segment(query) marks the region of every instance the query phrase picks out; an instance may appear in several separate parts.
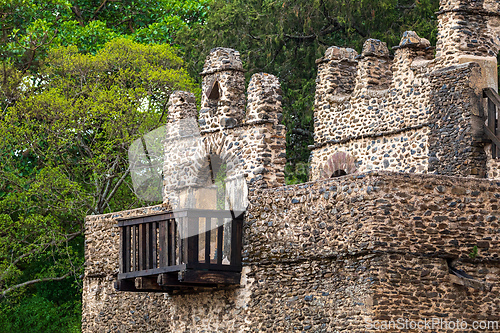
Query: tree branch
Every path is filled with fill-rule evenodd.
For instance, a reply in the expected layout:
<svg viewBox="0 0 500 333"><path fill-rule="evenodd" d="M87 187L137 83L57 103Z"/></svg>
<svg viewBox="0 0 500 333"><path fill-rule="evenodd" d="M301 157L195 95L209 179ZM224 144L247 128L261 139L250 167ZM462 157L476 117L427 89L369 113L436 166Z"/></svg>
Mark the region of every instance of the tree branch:
<svg viewBox="0 0 500 333"><path fill-rule="evenodd" d="M9 266L0 276L0 281L2 281L5 276L12 267L13 267L19 262L25 258L37 252L45 251L49 246L58 245L64 242L70 241L76 237L81 234L82 230L74 233L66 235L66 238L62 240L58 241L53 241L49 243L42 245L43 249L40 249L40 247L38 247L22 255L12 262Z"/></svg>
<svg viewBox="0 0 500 333"><path fill-rule="evenodd" d="M103 9L106 4L108 0L104 0L94 13L91 19L89 20L91 21L95 19L96 18L98 13Z"/></svg>
<svg viewBox="0 0 500 333"><path fill-rule="evenodd" d="M314 134L309 131L304 129L298 128L294 128L293 130L292 128L292 133L295 134L303 135L304 136L308 136L312 137L313 135Z"/></svg>
<svg viewBox="0 0 500 333"><path fill-rule="evenodd" d="M105 199L108 195L112 180L114 179L114 176L110 176L113 174L116 167L118 163L120 158L119 159L119 155L115 160L108 173L107 179L106 180L106 184L104 189L99 197L98 205L98 209L101 210L105 206L104 201Z"/></svg>
<svg viewBox="0 0 500 333"><path fill-rule="evenodd" d="M84 26L84 20L82 16L81 12L78 6L76 5L75 5L71 7L72 12L74 13L77 19L77 20L82 27Z"/></svg>
<svg viewBox="0 0 500 333"><path fill-rule="evenodd" d="M106 200L104 202L103 206L107 205L114 195L123 182L130 172L130 165L129 167L115 185L115 186L108 196Z"/></svg>
<svg viewBox="0 0 500 333"><path fill-rule="evenodd" d="M69 272L64 275L59 277L41 278L28 281L15 285L3 291L0 295L0 300L5 297L6 294L16 289L33 284L35 284L41 282L54 281L58 281L62 280L66 278L71 274Z"/></svg>

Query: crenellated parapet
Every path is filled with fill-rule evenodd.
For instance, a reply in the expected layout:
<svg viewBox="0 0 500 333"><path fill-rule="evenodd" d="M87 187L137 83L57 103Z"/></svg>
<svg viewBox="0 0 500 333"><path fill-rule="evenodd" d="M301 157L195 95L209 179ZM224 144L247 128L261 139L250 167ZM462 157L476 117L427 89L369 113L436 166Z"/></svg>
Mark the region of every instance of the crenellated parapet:
<svg viewBox="0 0 500 333"><path fill-rule="evenodd" d="M281 124L282 114L282 92L278 78L272 75L264 73L254 74L248 87L248 103L245 97L244 73L238 51L225 48L214 48L208 56L203 70L202 105L198 118L193 94L184 92L175 92L170 96L165 145L165 160L163 168L164 186L164 202L175 208L180 206L193 208L210 207L215 208L218 190L216 183L220 171L224 172L225 189L233 198L242 195L247 187L260 188L276 187L284 184L285 146L285 127Z"/></svg>
<svg viewBox="0 0 500 333"><path fill-rule="evenodd" d="M328 48L324 56L316 61L318 68L318 74L316 82L317 86L317 90L324 91L326 94L339 96L351 94L354 89L358 63L358 53L353 49L333 46ZM315 108L322 108L324 100L319 100Z"/></svg>
<svg viewBox="0 0 500 333"><path fill-rule="evenodd" d="M483 134L482 88L498 88L497 78L496 55L499 50L500 40L499 1L442 1L440 13L439 42L435 50L427 40L410 31L404 33L399 45L394 48L394 57L382 41L370 39L365 42L362 53L358 56L354 50L330 46L323 58L317 60L318 68L317 86L315 98L314 137L315 143L311 148L311 180L370 170L379 170L481 177L497 173L487 169L494 166L484 149ZM340 156L351 162L346 170L333 170L335 165L345 165L337 161Z"/></svg>

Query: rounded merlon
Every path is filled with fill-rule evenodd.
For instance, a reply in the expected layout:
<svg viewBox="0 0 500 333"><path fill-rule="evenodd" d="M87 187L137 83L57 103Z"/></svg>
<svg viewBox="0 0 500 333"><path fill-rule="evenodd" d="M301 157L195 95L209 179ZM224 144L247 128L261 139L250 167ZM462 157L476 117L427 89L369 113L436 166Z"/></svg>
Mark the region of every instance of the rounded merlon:
<svg viewBox="0 0 500 333"><path fill-rule="evenodd" d="M207 56L203 70L200 74L201 76L211 74L217 72L231 70L239 71L243 72L244 71L240 57L240 53L234 49L218 47L211 50L209 55Z"/></svg>

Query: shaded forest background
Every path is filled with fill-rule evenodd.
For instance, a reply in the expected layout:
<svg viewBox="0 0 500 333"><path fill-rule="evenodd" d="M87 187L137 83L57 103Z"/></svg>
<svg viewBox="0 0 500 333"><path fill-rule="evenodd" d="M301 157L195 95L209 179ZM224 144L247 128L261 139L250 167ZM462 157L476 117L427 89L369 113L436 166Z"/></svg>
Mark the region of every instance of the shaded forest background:
<svg viewBox="0 0 500 333"><path fill-rule="evenodd" d="M284 123L287 129L287 154L286 177L289 184L307 181L309 151L306 147L313 142L313 106L316 72L315 60L321 57L329 46L335 45L355 48L359 53L366 38L382 39L391 47L399 43L402 32L412 29L435 45L437 0L84 0L0 0L0 202L0 332L80 332L81 298L84 257L83 217L153 204L139 201L133 193L127 159L127 148L132 141L165 122L169 94L176 89L190 90L200 97L198 74L210 49L219 46L240 50L247 80L256 72L267 72L279 77L284 93Z"/></svg>

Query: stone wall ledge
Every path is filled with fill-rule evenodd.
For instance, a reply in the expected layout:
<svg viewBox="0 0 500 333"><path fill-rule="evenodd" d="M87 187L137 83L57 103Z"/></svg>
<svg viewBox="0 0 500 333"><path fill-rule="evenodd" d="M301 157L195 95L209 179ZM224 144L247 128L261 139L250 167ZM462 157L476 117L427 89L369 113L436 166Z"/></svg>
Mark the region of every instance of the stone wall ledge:
<svg viewBox="0 0 500 333"><path fill-rule="evenodd" d="M469 260L475 245L479 250L476 261L500 261L500 183L485 179L464 178L435 175L382 172L368 172L333 179L271 189L253 191L250 195L250 205L245 223L243 261L248 264L328 258L365 253L410 253L423 256Z"/></svg>
<svg viewBox="0 0 500 333"><path fill-rule="evenodd" d="M500 13L498 12L493 11L484 9L480 9L472 7L464 7L466 6L459 8L447 9L441 10L435 13L436 16L442 15L448 13L454 13L470 15L479 16L491 16L500 17Z"/></svg>
<svg viewBox="0 0 500 333"><path fill-rule="evenodd" d="M101 221L102 222L116 223L116 219L133 217L158 213L169 211L168 206L161 204L152 206L144 207L128 210L116 212L97 215L90 215L86 216L85 221L86 223L97 222Z"/></svg>

